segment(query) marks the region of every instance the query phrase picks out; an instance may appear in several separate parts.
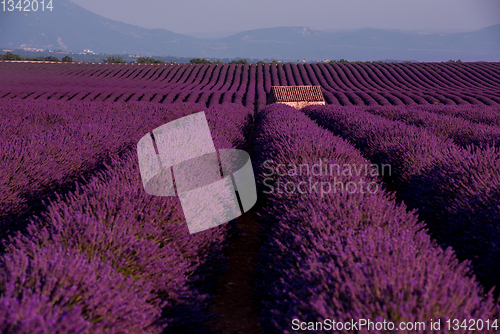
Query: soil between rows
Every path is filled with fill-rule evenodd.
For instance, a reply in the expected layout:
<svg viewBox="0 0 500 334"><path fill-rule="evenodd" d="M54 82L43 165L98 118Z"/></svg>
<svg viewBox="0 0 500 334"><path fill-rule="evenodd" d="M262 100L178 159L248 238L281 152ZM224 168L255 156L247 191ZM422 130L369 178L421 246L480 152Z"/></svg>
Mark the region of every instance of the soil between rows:
<svg viewBox="0 0 500 334"><path fill-rule="evenodd" d="M236 222L237 226L242 232L236 235L231 238L225 252L228 259L228 269L218 280L212 300L213 304L209 311L217 316L209 323L213 329L222 334L253 334L262 333L257 311L258 305L253 305L252 301L254 294L254 289L252 283L253 276L260 246L258 235L258 229L256 209L255 207L250 210L238 218Z"/></svg>

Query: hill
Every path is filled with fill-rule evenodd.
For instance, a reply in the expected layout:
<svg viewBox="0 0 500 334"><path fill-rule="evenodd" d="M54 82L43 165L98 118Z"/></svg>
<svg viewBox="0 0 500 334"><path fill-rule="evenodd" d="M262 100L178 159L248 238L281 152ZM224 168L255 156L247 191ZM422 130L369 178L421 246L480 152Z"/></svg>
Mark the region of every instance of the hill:
<svg viewBox="0 0 500 334"><path fill-rule="evenodd" d="M68 0L54 2L54 10L50 12L13 12L5 15L0 22L0 47L13 49L17 48L56 49L77 52L81 52L85 49L111 54L124 53L146 55L189 57L251 58L302 59L310 60L321 59L375 60L386 59L414 59L422 61L442 61L450 59L461 59L465 61L500 61L500 24L476 31L440 34L367 28L343 31L322 31L306 27L281 27L252 30L238 33L224 38L212 39L197 38L162 29L148 29L108 19L91 12Z"/></svg>

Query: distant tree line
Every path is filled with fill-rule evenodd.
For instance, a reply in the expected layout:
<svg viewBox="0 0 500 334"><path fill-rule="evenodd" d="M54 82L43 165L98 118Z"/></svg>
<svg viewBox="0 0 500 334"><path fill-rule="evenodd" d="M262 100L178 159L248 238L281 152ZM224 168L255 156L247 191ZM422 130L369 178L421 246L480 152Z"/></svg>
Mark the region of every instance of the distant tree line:
<svg viewBox="0 0 500 334"><path fill-rule="evenodd" d="M0 60L22 61L43 61L60 62L58 61L65 62L73 62L73 61L72 57L68 56L63 57L60 61L57 57L52 56L44 57L31 57L25 58L17 54L13 54L12 52L7 52L6 54L2 55L0 53Z"/></svg>
<svg viewBox="0 0 500 334"><path fill-rule="evenodd" d="M200 58L194 58L190 60L191 65L192 64L247 64L249 63L246 59L232 60L226 62L217 60L213 62L209 60ZM268 64L273 64L284 63L281 61L277 61L275 60L268 62L261 60L256 63L257 64L265 64L270 63ZM342 60L343 62L347 62L348 61ZM292 64L292 61L287 63Z"/></svg>
<svg viewBox="0 0 500 334"><path fill-rule="evenodd" d="M190 60L191 65L192 64L224 64L226 63L218 60L214 62L208 60L206 59L194 58ZM242 60L233 60L227 63L232 64L246 64L249 62L245 59L240 59Z"/></svg>
<svg viewBox="0 0 500 334"><path fill-rule="evenodd" d="M31 57L25 58L17 54L10 52L5 53L7 54L0 54L0 60L25 61L42 61L65 62L73 62L73 58L70 56L65 56L60 60L56 57L52 56L44 57ZM155 59L152 57L141 57L134 61L134 60L129 62L125 59L119 56L110 56L101 60L105 63L133 63L135 62L139 64L175 64L174 60L170 62ZM249 62L245 59L233 60L226 62L218 60L216 61L212 61L202 58L194 58L190 60L190 64L227 64L225 63L234 64L248 64ZM259 61L258 64L264 64L267 62ZM272 61L272 63L277 64L277 61Z"/></svg>
<svg viewBox="0 0 500 334"><path fill-rule="evenodd" d="M410 63L413 61L402 61L390 60L366 61L349 61L343 58L339 60L332 60L327 62L330 63L396 63L394 62L401 63Z"/></svg>
<svg viewBox="0 0 500 334"><path fill-rule="evenodd" d="M362 61L349 61L345 59L341 58L343 59L337 60L332 60L327 63L363 63ZM383 61L365 61L364 63L383 63Z"/></svg>
<svg viewBox="0 0 500 334"><path fill-rule="evenodd" d="M25 60L24 58L17 54L14 54L10 52L5 53L7 54L1 55L0 54L0 59L3 60L8 60L21 61Z"/></svg>
<svg viewBox="0 0 500 334"><path fill-rule="evenodd" d="M127 61L121 57L111 56L106 59L103 59L103 62L106 63L127 63Z"/></svg>
<svg viewBox="0 0 500 334"><path fill-rule="evenodd" d="M5 54L0 54L0 60L23 61L40 61L63 62L73 62L73 58L69 55L65 56L60 60L56 57L52 56L42 57L29 57L25 58L16 53L8 52ZM188 62L191 64L248 64L249 62L245 59L232 60L225 58L227 59L213 61L203 58L193 58ZM175 64L175 61L166 62L168 61L158 60L148 56L149 57L141 57L134 61L133 59L130 63L136 62L139 64ZM129 63L124 58L117 56L110 56L102 61L105 63ZM343 58L339 60L331 60L325 62L332 63L363 63L362 61L349 61ZM256 64L278 64L284 62L274 60L265 62L267 61L260 60ZM448 60L447 63L463 63L460 59L456 60ZM382 63L386 61L365 61L364 63ZM411 61L404 61L405 64Z"/></svg>
<svg viewBox="0 0 500 334"><path fill-rule="evenodd" d="M194 58L190 60L191 65L192 64L227 64L225 63L232 64L245 64L249 63L248 61L244 59L238 60L234 60L226 62L217 61L215 62L210 61L206 59L198 58ZM265 61L261 60L256 63L259 64L274 64L276 65L281 63L285 63L292 64L290 61L286 62L274 60L270 61ZM345 59L341 59L339 60L335 60L325 61L328 63L362 63L362 61L349 61ZM364 63L383 63L383 61L367 61ZM456 61L460 63L460 60ZM411 62L409 61L404 61L407 62Z"/></svg>
<svg viewBox="0 0 500 334"><path fill-rule="evenodd" d="M157 60L153 58L148 56L149 57L142 57L138 58L135 62L139 64L165 64L168 62L161 60ZM127 62L124 58L115 56L111 56L106 59L102 59L104 63L127 63ZM130 63L134 63L133 59Z"/></svg>
<svg viewBox="0 0 500 334"><path fill-rule="evenodd" d="M149 57L141 57L136 60L137 63L154 64L166 64L166 62L161 60L155 60L154 58L147 56Z"/></svg>

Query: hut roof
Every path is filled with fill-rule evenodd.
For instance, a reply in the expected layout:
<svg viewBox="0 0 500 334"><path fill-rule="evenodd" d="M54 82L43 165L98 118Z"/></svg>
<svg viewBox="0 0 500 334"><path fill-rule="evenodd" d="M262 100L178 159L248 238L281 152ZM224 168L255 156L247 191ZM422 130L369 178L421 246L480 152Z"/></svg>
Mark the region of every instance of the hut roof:
<svg viewBox="0 0 500 334"><path fill-rule="evenodd" d="M272 86L269 98L271 102L299 102L303 101L314 102L325 102L320 86Z"/></svg>

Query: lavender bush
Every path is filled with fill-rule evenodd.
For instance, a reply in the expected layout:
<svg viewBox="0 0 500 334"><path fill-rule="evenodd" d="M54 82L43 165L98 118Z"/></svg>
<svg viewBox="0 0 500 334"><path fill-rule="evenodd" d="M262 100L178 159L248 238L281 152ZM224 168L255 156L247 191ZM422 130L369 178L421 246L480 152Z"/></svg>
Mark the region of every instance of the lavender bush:
<svg viewBox="0 0 500 334"><path fill-rule="evenodd" d="M468 318L472 317L484 319L495 317L498 311L491 294L486 295L470 273L466 263L459 263L450 248L443 250L431 241L414 213L406 211L405 205L396 205L391 195L381 190L373 194L339 192L323 196L315 192L297 193L271 193L264 197L260 214L263 231L262 239L264 243L259 256L259 272L256 285L258 293L264 299L261 317L267 332L293 333L292 320L316 322L325 319L348 322L352 319L372 319L376 321L423 321L429 319ZM254 155L260 193L267 189L264 180L269 171L263 164L271 159L277 164L314 164L320 158L331 163L358 165L368 163L357 150L344 140L319 127L304 115L289 106L270 105L257 114ZM377 176L337 175L337 181L352 182L379 182ZM285 175L280 177L282 182L306 182L310 175ZM318 176L315 181L332 181L330 176ZM359 333L369 333L367 329L360 329ZM430 332L428 328L421 333Z"/></svg>
<svg viewBox="0 0 500 334"><path fill-rule="evenodd" d="M0 178L0 221L1 237L8 233L21 227L7 221L22 214L40 205L39 199L48 196L56 190L63 191L82 176L110 161L111 157L121 153L135 145L143 133L170 120L205 109L203 105L189 104L174 104L167 107L155 104L141 102L122 104L92 102L26 101L7 100L1 102L0 113L0 120L3 124L0 131L0 167L2 171Z"/></svg>
<svg viewBox="0 0 500 334"><path fill-rule="evenodd" d="M402 122L406 124L419 126L424 128L439 136L452 138L455 143L460 146L465 147L469 145L474 145L483 147L490 146L500 147L500 127L496 126L490 126L483 124L479 124L457 117L434 113L421 108L414 109L397 107L373 107L366 110L373 114L382 116L388 119ZM468 106L468 109L475 109L474 107ZM441 110L449 107L441 107Z"/></svg>
<svg viewBox="0 0 500 334"><path fill-rule="evenodd" d="M203 324L207 320L209 301L207 291L217 274L224 266L222 252L232 225L226 224L193 235L189 233L177 198L149 196L144 192L138 170L136 152L132 150L112 160L103 171L96 173L86 184L78 184L75 191L57 197L49 203L41 216L33 218L25 233L11 237L6 252L1 259L0 306L2 332L11 333L22 331L45 333L158 333L163 330L189 332L207 331ZM205 110L216 148L244 148L247 144L245 137L252 119L250 110L238 105L223 105ZM172 117L197 111L200 105L185 104L157 109L155 116L160 124Z"/></svg>
<svg viewBox="0 0 500 334"><path fill-rule="evenodd" d="M212 106L220 103L239 103L256 110L263 105L255 101L254 90L258 98L260 87L268 94L272 85L320 85L327 103L346 105L426 105L441 104L452 105L473 104L479 106L496 106L500 101L498 94L499 71L498 64L466 63L419 64L411 63L367 63L267 64L205 64L123 65L101 64L24 64L1 62L0 67L0 98L11 99L33 99L132 102L136 101L161 103L184 102L197 102ZM263 70L263 82L255 85L258 80L254 74ZM209 92L213 99L205 97L198 99L202 92Z"/></svg>
<svg viewBox="0 0 500 334"><path fill-rule="evenodd" d="M437 137L425 129L406 125L401 122L391 121L364 111L360 108L354 109L343 109L332 107L305 107L303 111L335 134L341 135L355 144L373 163L391 163L393 174L385 180L396 190L398 199L403 201L411 208L417 209L420 216L428 225L433 235L443 247L452 246L462 260L467 259L471 260L474 267L474 272L486 287L500 286L499 276L495 274L498 266L497 245L500 235L497 227L499 218L497 197L500 186L500 157L497 149L489 149L483 150L471 148L462 149L448 139Z"/></svg>

